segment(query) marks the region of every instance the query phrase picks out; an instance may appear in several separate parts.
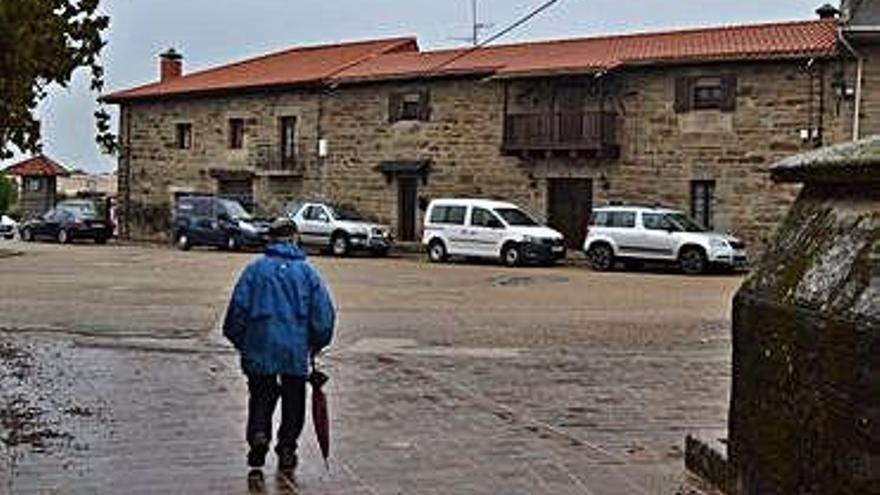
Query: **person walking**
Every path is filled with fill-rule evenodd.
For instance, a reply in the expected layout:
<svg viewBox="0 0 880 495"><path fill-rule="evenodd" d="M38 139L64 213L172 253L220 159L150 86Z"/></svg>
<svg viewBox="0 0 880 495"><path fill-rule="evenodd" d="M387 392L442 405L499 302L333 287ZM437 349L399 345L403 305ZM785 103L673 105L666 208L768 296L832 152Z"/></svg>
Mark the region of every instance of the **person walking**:
<svg viewBox="0 0 880 495"><path fill-rule="evenodd" d="M282 220L273 224L270 234L271 240L263 255L246 267L235 286L227 311L223 327L224 335L240 353L242 369L247 378L249 395L246 440L249 446L246 463L257 472L264 466L272 438L272 420L279 396L281 400L281 419L275 451L278 457L278 467L282 474L292 475L297 463L297 443L304 424L307 379L310 372L310 359L331 343L335 325L336 313L331 297L319 273L307 262L305 253L298 245L298 233L294 222Z"/></svg>

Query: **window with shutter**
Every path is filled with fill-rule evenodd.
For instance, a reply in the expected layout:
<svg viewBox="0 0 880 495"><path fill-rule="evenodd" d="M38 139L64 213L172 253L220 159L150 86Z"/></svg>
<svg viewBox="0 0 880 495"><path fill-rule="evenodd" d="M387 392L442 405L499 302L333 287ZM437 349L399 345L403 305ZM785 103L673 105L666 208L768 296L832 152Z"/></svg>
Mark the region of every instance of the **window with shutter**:
<svg viewBox="0 0 880 495"><path fill-rule="evenodd" d="M430 121L430 110L429 93L426 89L421 91L416 91L393 93L389 96L389 122L394 122L403 120L410 121Z"/></svg>
<svg viewBox="0 0 880 495"><path fill-rule="evenodd" d="M731 112L735 110L736 104L736 77L731 75L717 77L688 77L684 76L676 78L675 97L675 111L680 114L694 110L719 110L725 112Z"/></svg>

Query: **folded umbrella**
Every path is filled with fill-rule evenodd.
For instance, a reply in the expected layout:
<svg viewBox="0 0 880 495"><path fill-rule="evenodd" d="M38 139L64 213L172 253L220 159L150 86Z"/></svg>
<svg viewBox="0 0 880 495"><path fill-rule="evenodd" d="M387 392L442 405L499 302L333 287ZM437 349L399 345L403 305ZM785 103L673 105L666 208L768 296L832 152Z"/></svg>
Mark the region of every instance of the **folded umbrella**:
<svg viewBox="0 0 880 495"><path fill-rule="evenodd" d="M308 379L312 389L312 420L314 429L321 452L325 464L325 468L329 470L330 433L330 429L327 398L322 388L329 379L328 375L321 371L316 369L313 358L312 371Z"/></svg>

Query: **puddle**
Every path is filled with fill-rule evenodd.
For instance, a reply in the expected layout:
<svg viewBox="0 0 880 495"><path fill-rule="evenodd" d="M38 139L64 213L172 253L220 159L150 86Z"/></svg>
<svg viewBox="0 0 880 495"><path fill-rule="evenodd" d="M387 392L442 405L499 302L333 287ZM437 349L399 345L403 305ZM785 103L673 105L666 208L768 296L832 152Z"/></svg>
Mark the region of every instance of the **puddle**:
<svg viewBox="0 0 880 495"><path fill-rule="evenodd" d="M369 338L360 340L343 350L349 352L360 354L389 354L446 357L466 357L492 359L511 359L519 357L522 353L522 349L506 348L477 348L438 346L426 346L413 339L385 338Z"/></svg>

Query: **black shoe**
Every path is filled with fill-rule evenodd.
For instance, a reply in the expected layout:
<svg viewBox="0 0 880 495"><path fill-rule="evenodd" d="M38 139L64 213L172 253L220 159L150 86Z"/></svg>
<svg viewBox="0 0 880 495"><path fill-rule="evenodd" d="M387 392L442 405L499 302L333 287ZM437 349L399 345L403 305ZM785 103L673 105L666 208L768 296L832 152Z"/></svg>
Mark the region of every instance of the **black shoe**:
<svg viewBox="0 0 880 495"><path fill-rule="evenodd" d="M294 451L287 450L278 451L278 469L284 474L291 475L297 466L298 462L298 458Z"/></svg>
<svg viewBox="0 0 880 495"><path fill-rule="evenodd" d="M267 453L269 449L269 441L268 436L264 433L260 432L255 434L251 442L250 449L248 456L248 465L253 468L259 468L264 466Z"/></svg>
<svg viewBox="0 0 880 495"><path fill-rule="evenodd" d="M248 490L250 494L260 494L265 493L266 486L262 471L259 469L251 469L248 475Z"/></svg>

